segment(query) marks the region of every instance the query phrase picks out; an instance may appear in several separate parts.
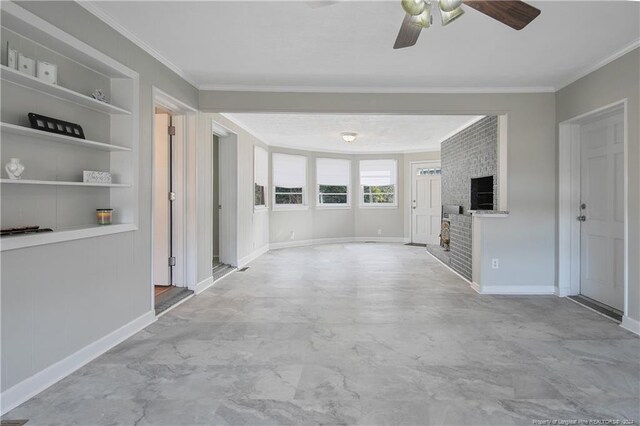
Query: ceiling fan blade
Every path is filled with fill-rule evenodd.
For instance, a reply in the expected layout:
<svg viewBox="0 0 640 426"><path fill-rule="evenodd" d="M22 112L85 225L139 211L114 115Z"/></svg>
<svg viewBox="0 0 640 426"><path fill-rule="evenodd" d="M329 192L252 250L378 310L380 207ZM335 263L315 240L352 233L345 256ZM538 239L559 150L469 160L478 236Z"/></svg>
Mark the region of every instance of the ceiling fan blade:
<svg viewBox="0 0 640 426"><path fill-rule="evenodd" d="M522 1L512 0L465 0L464 4L496 20L517 30L521 30L537 17L542 11Z"/></svg>
<svg viewBox="0 0 640 426"><path fill-rule="evenodd" d="M413 18L410 14L406 14L403 21L399 32L396 40L393 47L394 49L398 49L408 47L415 45L422 29L421 27L412 23L411 22Z"/></svg>

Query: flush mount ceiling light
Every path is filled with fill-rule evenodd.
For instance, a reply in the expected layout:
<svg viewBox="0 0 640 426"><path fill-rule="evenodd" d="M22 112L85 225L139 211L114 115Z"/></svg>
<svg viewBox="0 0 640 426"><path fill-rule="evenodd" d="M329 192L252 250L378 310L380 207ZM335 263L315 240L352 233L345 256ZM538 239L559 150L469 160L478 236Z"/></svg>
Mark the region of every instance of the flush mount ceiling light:
<svg viewBox="0 0 640 426"><path fill-rule="evenodd" d="M401 0L401 4L406 14L394 45L394 50L415 45L422 29L430 27L433 23L432 8L439 10L442 20L442 25L446 26L461 17L465 12L462 8L463 4L472 8L516 30L520 30L526 26L540 14L540 10L522 1L515 0ZM438 7L432 7L433 3Z"/></svg>
<svg viewBox="0 0 640 426"><path fill-rule="evenodd" d="M357 137L358 134L355 132L342 132L340 134L342 138L346 143L350 143L354 142Z"/></svg>

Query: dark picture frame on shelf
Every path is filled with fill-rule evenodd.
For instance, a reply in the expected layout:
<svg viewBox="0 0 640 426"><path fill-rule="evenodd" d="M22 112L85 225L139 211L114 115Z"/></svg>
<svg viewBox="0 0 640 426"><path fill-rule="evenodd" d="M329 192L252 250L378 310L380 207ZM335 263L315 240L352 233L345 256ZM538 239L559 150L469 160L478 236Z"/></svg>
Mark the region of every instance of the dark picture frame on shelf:
<svg viewBox="0 0 640 426"><path fill-rule="evenodd" d="M82 128L80 125L49 117L30 112L28 116L31 127L38 130L65 135L82 139L86 139Z"/></svg>

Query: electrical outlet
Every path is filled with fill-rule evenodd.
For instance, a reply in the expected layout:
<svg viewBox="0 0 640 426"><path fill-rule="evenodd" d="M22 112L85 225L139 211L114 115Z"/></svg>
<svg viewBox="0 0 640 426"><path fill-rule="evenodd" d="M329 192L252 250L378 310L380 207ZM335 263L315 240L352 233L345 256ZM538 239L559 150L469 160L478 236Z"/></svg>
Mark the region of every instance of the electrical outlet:
<svg viewBox="0 0 640 426"><path fill-rule="evenodd" d="M382 229L378 229L377 233L379 234L377 235L382 235Z"/></svg>
<svg viewBox="0 0 640 426"><path fill-rule="evenodd" d="M492 260L492 269L499 269L499 259L495 258L493 259Z"/></svg>
<svg viewBox="0 0 640 426"><path fill-rule="evenodd" d="M295 231L290 231L290 239L293 240L295 239Z"/></svg>

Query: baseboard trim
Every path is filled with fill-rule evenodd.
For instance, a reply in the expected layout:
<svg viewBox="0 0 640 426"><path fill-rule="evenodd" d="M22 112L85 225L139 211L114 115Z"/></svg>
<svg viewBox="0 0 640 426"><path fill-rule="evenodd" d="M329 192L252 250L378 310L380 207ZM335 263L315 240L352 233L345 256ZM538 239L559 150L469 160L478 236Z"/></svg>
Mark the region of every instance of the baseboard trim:
<svg viewBox="0 0 640 426"><path fill-rule="evenodd" d="M269 251L271 245L267 244L262 247L258 249L246 256L242 258L238 261L238 268L241 268L247 265L251 262L259 257Z"/></svg>
<svg viewBox="0 0 640 426"><path fill-rule="evenodd" d="M74 372L104 353L156 321L155 311L151 310L136 319L63 359L15 385L1 393L0 400L0 414L3 415Z"/></svg>
<svg viewBox="0 0 640 426"><path fill-rule="evenodd" d="M507 286L499 286L482 286L480 293L482 294L505 295L556 295L556 290L555 286L532 286L528 285L524 286L511 285Z"/></svg>
<svg viewBox="0 0 640 426"><path fill-rule="evenodd" d="M631 318L627 316L623 316L620 326L629 331L637 335L640 335L640 321Z"/></svg>
<svg viewBox="0 0 640 426"><path fill-rule="evenodd" d="M269 249L273 250L278 249L310 246L314 245L333 244L360 242L400 243L406 243L410 241L410 239L402 237L381 237L348 237L326 238L316 239L300 240L272 243L269 245Z"/></svg>
<svg viewBox="0 0 640 426"><path fill-rule="evenodd" d="M354 237L340 237L338 238L326 238L318 239L298 240L275 243L269 244L269 249L278 249L298 247L327 244L336 244L343 243L354 242Z"/></svg>
<svg viewBox="0 0 640 426"><path fill-rule="evenodd" d="M482 294L481 288L479 284L475 282L472 281L470 284L471 288L477 292L478 294Z"/></svg>
<svg viewBox="0 0 640 426"><path fill-rule="evenodd" d="M397 237L377 237L355 237L354 240L356 242L366 242L373 241L371 242L393 243L409 243L411 238Z"/></svg>
<svg viewBox="0 0 640 426"><path fill-rule="evenodd" d="M214 284L213 278L212 276L203 280L196 284L194 291L194 294L197 295L201 293L207 289Z"/></svg>

